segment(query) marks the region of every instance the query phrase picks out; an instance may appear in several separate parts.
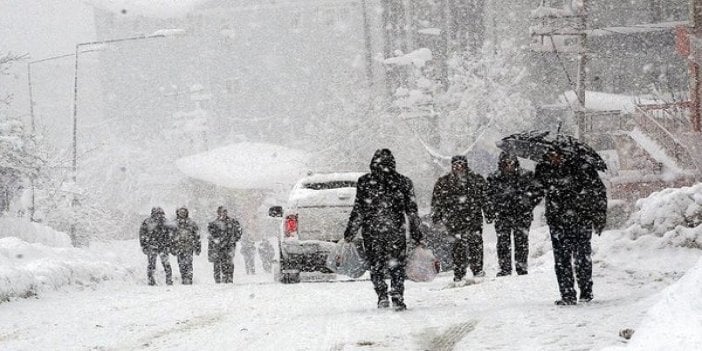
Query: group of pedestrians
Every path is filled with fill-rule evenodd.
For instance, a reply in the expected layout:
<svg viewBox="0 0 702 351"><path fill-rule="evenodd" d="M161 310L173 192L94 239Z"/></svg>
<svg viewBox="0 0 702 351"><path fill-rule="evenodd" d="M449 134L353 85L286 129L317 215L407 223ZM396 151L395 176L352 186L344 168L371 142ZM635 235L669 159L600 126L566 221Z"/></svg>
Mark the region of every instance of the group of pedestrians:
<svg viewBox="0 0 702 351"><path fill-rule="evenodd" d="M515 270L518 275L528 274L529 229L533 220L533 211L538 202L545 201L547 223L551 234L556 273L561 299L556 301L556 305L575 305L578 300L574 284L577 280L580 302L587 302L593 299L592 286L591 238L593 231L599 235L605 227L607 204L606 189L595 169L586 163L578 162L571 154L554 146L546 153L533 172L521 168L516 156L504 152L499 156L498 169L486 179L469 168L467 158L461 154L451 159L451 171L437 180L433 190L431 204L431 218L434 225L441 226L453 241L454 282L463 281L469 267L474 277L484 277L483 262L483 222L494 223L497 236L498 278L512 274L512 241L514 245ZM378 298L377 308L390 308L389 296L396 311L406 309L403 296L406 258L406 229L415 245L423 245L412 181L396 171L395 159L389 149L381 149L374 152L369 172L358 179L356 199L343 237L350 243L360 229L370 267L371 280ZM387 275L390 279L390 292L385 281Z"/></svg>
<svg viewBox="0 0 702 351"><path fill-rule="evenodd" d="M143 252L147 257L147 280L149 285L156 285L154 274L157 259L160 258L165 272L167 285L173 285L172 271L169 261L169 255L172 254L177 257L182 283L187 285L192 284L193 276L193 255L201 255L201 240L197 224L190 218L188 208L182 207L176 210L176 217L174 221L167 221L164 210L160 207L154 207L151 211L151 215L143 221L139 233L140 244ZM237 241L241 240L242 228L237 220L228 216L227 209L221 206L217 210L217 217L207 225L208 235L208 261L213 264L214 279L216 283L232 283L234 268L233 259Z"/></svg>

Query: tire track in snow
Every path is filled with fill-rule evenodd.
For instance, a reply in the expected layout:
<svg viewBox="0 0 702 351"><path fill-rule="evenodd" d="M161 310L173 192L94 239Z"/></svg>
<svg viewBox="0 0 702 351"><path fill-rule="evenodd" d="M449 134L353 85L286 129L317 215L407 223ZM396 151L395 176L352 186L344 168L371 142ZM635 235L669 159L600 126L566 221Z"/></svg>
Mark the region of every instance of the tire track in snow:
<svg viewBox="0 0 702 351"><path fill-rule="evenodd" d="M216 314L197 316L191 319L176 322L176 325L170 328L154 332L149 335L143 336L130 345L116 347L115 350L126 350L143 349L155 347L154 343L163 338L173 334L186 333L193 330L210 326L215 324L222 320L225 315L224 313L220 314Z"/></svg>
<svg viewBox="0 0 702 351"><path fill-rule="evenodd" d="M476 319L466 322L452 325L441 334L436 336L431 337L427 345L422 348L430 351L450 351L454 350L455 345L469 333L474 330L477 323ZM435 335L434 328L425 330L424 336L419 340L423 340L427 336Z"/></svg>

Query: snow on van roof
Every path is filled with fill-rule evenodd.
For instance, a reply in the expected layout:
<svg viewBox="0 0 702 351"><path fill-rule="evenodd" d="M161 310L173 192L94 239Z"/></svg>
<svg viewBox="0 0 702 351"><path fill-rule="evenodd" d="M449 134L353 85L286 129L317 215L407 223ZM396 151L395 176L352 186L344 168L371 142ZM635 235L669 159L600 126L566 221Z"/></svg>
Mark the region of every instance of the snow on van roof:
<svg viewBox="0 0 702 351"><path fill-rule="evenodd" d="M308 155L303 151L278 145L265 143L243 142L222 147L202 153L181 158L176 161L176 165L180 171L189 177L232 189L277 189L291 186L307 173Z"/></svg>
<svg viewBox="0 0 702 351"><path fill-rule="evenodd" d="M337 172L335 173L318 173L309 175L300 180L300 183L306 184L319 182L338 181L355 181L366 173L362 172Z"/></svg>

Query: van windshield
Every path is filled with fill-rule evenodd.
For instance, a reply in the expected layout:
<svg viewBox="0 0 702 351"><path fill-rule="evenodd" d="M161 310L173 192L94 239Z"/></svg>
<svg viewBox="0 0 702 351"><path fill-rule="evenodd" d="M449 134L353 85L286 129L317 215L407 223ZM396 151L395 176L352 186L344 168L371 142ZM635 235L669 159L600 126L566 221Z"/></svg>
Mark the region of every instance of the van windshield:
<svg viewBox="0 0 702 351"><path fill-rule="evenodd" d="M329 181L327 182L319 182L307 183L303 184L303 189L321 190L325 190L343 188L356 188L356 181Z"/></svg>

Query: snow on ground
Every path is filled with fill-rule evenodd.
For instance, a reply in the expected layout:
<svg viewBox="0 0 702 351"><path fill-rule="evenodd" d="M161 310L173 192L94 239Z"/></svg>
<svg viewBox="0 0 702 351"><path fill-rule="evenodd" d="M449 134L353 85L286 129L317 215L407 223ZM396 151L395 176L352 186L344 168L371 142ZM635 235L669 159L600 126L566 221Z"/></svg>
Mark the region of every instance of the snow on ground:
<svg viewBox="0 0 702 351"><path fill-rule="evenodd" d="M643 349L698 350L702 344L699 289L702 278L702 250L682 244L670 233L690 225L679 213L697 213L700 203L685 198L698 199L702 189L694 187L661 192L638 204L641 211L633 216L628 229L608 231L593 239L594 289L596 298L592 303L566 307L554 306L553 301L559 298L546 228L536 223L531 234L530 275L493 278L496 270L493 226L485 228L485 262L488 276L464 287L446 289L452 279L451 272L442 273L431 283L406 283L406 299L410 310L400 313L375 309L376 298L367 276L358 281L307 282L291 285L273 283L271 273L262 273L260 263L256 275L245 275L241 254L236 255L235 285L215 285L211 276L211 266L203 255L195 259L195 284L191 286L165 286L161 267L158 287L145 285L145 260L136 241L112 242L93 245L83 253L103 259L131 273L127 279L110 279L86 288L45 289L37 298L19 299L0 304L0 348L11 350L59 349L82 350L193 350L197 349L222 350L455 350L484 349L506 350ZM625 328L637 330L628 344L618 333ZM647 214L654 202L662 209ZM652 218L667 218L672 220L659 222ZM177 265L172 257L171 264L177 273ZM0 272L0 282L9 279ZM699 225L687 230L701 230Z"/></svg>

